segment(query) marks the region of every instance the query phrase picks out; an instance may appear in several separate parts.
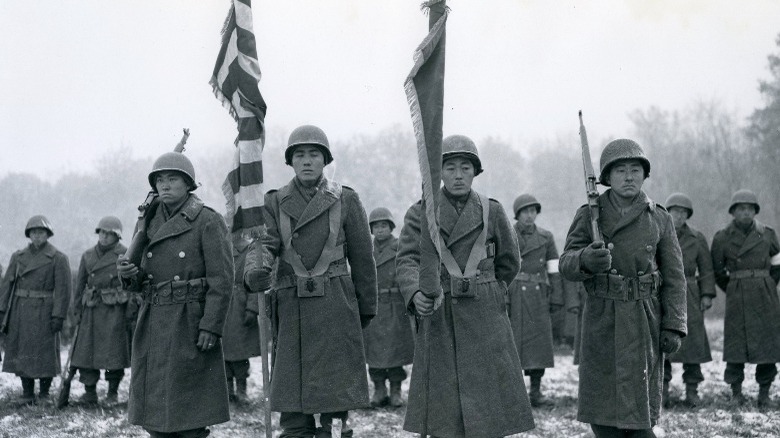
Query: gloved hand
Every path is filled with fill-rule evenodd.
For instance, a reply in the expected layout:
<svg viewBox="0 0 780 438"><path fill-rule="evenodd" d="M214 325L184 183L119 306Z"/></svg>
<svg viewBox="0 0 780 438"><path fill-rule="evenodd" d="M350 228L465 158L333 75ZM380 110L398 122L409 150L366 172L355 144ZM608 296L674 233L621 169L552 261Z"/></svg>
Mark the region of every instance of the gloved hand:
<svg viewBox="0 0 780 438"><path fill-rule="evenodd" d="M213 348L216 344L219 337L212 333L205 330L200 330L198 340L196 345L200 350L204 352Z"/></svg>
<svg viewBox="0 0 780 438"><path fill-rule="evenodd" d="M250 310L245 310L243 322L243 325L247 327L252 327L257 325L258 324L257 319L258 314Z"/></svg>
<svg viewBox="0 0 780 438"><path fill-rule="evenodd" d="M421 316L428 316L433 313L434 309L434 299L428 297L421 291L417 291L413 296L412 300L415 306L417 313Z"/></svg>
<svg viewBox="0 0 780 438"><path fill-rule="evenodd" d="M662 330L660 337L660 343L661 349L664 354L670 354L674 353L680 349L682 341L680 335L676 332L668 330Z"/></svg>
<svg viewBox="0 0 780 438"><path fill-rule="evenodd" d="M134 264L121 258L117 259L117 271L119 276L126 279L130 279L134 277L138 274L139 270Z"/></svg>
<svg viewBox="0 0 780 438"><path fill-rule="evenodd" d="M605 248L603 241L597 241L591 243L588 247L584 248L580 256L580 266L593 274L607 272L611 266L611 254L609 249Z"/></svg>
<svg viewBox="0 0 780 438"><path fill-rule="evenodd" d="M365 315L361 314L360 317L361 324L361 328L364 329L369 325L374 315Z"/></svg>
<svg viewBox="0 0 780 438"><path fill-rule="evenodd" d="M251 292L255 293L262 292L269 289L271 285L271 272L265 269L253 269L244 273L244 281L245 285Z"/></svg>
<svg viewBox="0 0 780 438"><path fill-rule="evenodd" d="M700 310L703 312L707 310L712 307L712 297L708 296L703 296L701 299L700 306Z"/></svg>
<svg viewBox="0 0 780 438"><path fill-rule="evenodd" d="M63 326L64 318L58 317L52 317L50 322L51 330L52 333L56 333L61 331Z"/></svg>

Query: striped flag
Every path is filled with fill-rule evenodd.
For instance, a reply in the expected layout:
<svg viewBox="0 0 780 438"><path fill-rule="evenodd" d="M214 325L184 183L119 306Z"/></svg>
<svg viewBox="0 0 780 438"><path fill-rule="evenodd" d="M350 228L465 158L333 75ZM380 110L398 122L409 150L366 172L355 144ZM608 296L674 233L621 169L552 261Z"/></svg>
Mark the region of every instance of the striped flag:
<svg viewBox="0 0 780 438"><path fill-rule="evenodd" d="M412 118L418 151L418 160L422 177L423 189L422 202L424 213L421 217L421 231L420 288L427 297L441 297L440 272L440 238L437 211L437 201L439 188L441 183L443 106L445 56L445 33L448 10L444 0L430 0L423 4L423 8L428 8L429 18L429 33L415 51L414 56L415 63L405 82L404 86Z"/></svg>
<svg viewBox="0 0 780 438"><path fill-rule="evenodd" d="M233 231L255 227L263 225L263 180L262 157L265 137L264 120L267 108L258 87L261 76L258 59L252 21L251 0L233 0L229 13L222 30L222 43L210 82L215 95L229 111L238 124L238 136L235 142L236 148L232 168L223 184L223 192L226 198L228 223Z"/></svg>

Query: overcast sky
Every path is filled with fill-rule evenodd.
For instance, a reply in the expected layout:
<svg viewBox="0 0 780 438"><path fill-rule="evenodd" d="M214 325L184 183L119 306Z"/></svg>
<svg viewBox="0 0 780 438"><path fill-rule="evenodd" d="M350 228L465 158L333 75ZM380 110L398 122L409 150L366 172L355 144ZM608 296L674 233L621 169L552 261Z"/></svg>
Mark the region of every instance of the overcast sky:
<svg viewBox="0 0 780 438"><path fill-rule="evenodd" d="M761 103L756 81L768 77L766 55L777 51L774 41L780 30L780 0L681 0L626 1L449 0L452 11L448 22L445 97L445 134L462 133L478 140L488 135L499 136L522 148L538 140L569 136L576 142L577 110L583 108L591 139L625 135L630 127L627 112L654 104L666 109L682 108L697 98L717 98L744 118ZM214 97L208 84L220 43L220 30L230 5L227 0L1 0L0 11L0 177L11 171L26 171L50 178L71 170L88 171L104 150L130 145L137 157L156 156L173 148L184 126L191 128L190 149L221 145L231 148L236 125ZM427 32L427 18L419 11L420 0L253 0L254 21L263 78L259 85L268 105L267 126L288 131L305 122L322 126L334 142L359 134L369 134L395 124L412 129L402 84L412 65L412 52Z"/></svg>

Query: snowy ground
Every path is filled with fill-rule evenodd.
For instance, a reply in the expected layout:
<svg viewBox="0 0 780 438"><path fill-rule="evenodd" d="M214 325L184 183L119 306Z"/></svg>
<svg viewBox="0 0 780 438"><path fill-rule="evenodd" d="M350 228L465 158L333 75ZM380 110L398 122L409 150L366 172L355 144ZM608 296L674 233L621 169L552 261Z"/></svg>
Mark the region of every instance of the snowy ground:
<svg viewBox="0 0 780 438"><path fill-rule="evenodd" d="M728 401L729 387L721 381L725 365L721 360L722 336L722 321L708 321L708 329L713 349L713 362L704 365L705 382L699 387L704 403L700 410L692 410L677 404L664 412L656 432L659 437L775 437L780 436L780 409L762 413L756 408L755 399L758 388L753 379L754 366L748 366L745 391L751 401L745 406L736 408ZM83 386L74 380L71 396L72 406L58 412L50 402L30 407L18 406L16 401L21 392L20 380L13 375L2 373L0 377L0 437L138 437L147 436L141 428L127 424L126 416L128 379L124 380L120 389L120 402L111 406L102 402L106 391L106 383L102 380L97 387L101 402L96 408L81 407L76 401L83 393ZM562 347L556 355L556 368L547 371L543 383L543 390L555 403L554 407L534 410L536 429L517 437L592 437L588 426L576 421L577 370L572 364L571 354ZM261 390L260 360L253 359L249 389L250 401L242 406L231 405L231 422L211 427L213 438L264 437ZM394 438L416 436L401 430L404 413L403 409L360 410L350 415L356 437ZM672 397L680 399L684 393L680 365L675 365L672 386ZM780 384L772 387L772 398L777 402L780 397ZM278 436L278 414L273 414L274 436ZM54 383L53 394L59 389L59 378ZM404 396L408 386L408 379L404 388Z"/></svg>

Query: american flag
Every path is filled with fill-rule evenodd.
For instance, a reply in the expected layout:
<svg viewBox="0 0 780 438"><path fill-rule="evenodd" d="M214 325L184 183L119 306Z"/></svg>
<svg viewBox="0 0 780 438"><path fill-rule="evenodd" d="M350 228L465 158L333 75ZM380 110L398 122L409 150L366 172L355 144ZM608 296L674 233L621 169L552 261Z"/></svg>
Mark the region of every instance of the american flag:
<svg viewBox="0 0 780 438"><path fill-rule="evenodd" d="M258 87L261 76L252 21L251 0L233 0L229 13L222 30L222 43L210 82L215 95L229 111L238 124L238 136L235 141L236 148L232 168L223 184L223 191L226 198L228 223L233 231L255 227L263 225L262 207L263 203L263 180L262 157L265 137L264 120L267 108Z"/></svg>

